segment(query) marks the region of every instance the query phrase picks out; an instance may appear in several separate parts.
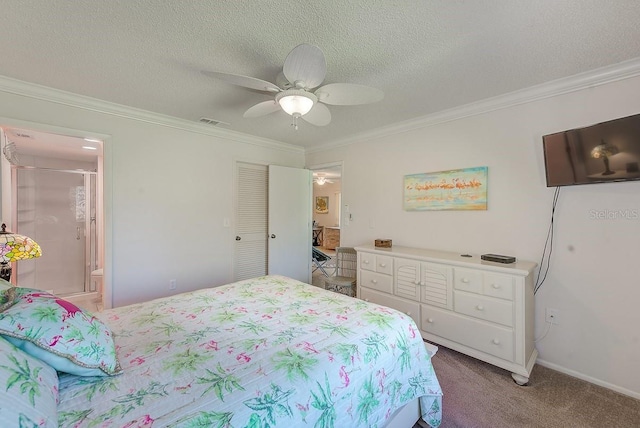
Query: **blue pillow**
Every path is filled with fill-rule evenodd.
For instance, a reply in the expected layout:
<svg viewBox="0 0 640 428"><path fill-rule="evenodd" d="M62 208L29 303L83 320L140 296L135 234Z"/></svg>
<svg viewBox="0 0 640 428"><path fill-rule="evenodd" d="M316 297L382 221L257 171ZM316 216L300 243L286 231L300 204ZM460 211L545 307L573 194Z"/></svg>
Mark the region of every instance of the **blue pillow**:
<svg viewBox="0 0 640 428"><path fill-rule="evenodd" d="M0 337L0 427L58 427L57 411L58 397L58 377L55 370L41 361L32 357L14 346Z"/></svg>
<svg viewBox="0 0 640 428"><path fill-rule="evenodd" d="M90 313L82 310L71 303L52 294L36 289L15 287L0 293L5 295L5 300L11 301L12 291L14 295L11 306L6 305L0 314L0 334L8 341L29 354L47 363L58 371L83 376L102 376L119 374L122 370L117 359L115 345L110 329Z"/></svg>

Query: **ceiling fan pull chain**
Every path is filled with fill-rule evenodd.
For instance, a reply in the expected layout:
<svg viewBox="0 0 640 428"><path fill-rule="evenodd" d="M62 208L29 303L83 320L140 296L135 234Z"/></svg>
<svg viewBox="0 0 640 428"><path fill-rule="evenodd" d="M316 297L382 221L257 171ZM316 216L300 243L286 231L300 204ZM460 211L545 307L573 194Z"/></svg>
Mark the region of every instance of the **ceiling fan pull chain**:
<svg viewBox="0 0 640 428"><path fill-rule="evenodd" d="M295 113L297 114L292 115L292 122L291 126L293 126L294 130L298 131L296 130L298 130L297 118L301 116L299 113Z"/></svg>

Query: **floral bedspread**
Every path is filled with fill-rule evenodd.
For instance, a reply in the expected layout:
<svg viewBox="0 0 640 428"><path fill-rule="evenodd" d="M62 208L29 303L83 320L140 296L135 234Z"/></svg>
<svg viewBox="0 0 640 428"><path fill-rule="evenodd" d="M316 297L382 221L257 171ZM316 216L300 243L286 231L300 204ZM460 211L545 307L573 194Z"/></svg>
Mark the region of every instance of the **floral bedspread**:
<svg viewBox="0 0 640 428"><path fill-rule="evenodd" d="M104 378L61 375L58 414L60 427L292 427L303 426L326 427L382 427L395 410L416 397L420 397L423 419L432 426L439 426L441 418L441 390L420 334L412 319L397 311L327 291L282 276L268 276L105 311L96 315L113 329L123 374Z"/></svg>

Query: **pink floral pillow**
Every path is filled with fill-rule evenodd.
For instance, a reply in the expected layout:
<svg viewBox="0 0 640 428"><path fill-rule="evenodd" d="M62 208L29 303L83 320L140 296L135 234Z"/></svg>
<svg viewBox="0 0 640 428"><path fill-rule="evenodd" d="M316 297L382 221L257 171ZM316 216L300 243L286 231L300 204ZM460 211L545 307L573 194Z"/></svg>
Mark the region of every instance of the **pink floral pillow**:
<svg viewBox="0 0 640 428"><path fill-rule="evenodd" d="M4 308L0 315L0 333L4 338L29 354L45 362L59 371L82 376L95 376L116 375L122 371L118 362L112 334L109 328L91 314L82 310L71 303L52 294L40 290L25 288L14 288L13 305ZM9 301L9 289L0 293L7 295Z"/></svg>

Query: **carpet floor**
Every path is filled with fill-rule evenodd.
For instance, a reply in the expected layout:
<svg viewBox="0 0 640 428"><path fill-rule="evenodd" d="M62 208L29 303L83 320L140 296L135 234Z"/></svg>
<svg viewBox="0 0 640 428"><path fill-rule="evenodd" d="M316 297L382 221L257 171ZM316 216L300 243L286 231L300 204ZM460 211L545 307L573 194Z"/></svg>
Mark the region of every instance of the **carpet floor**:
<svg viewBox="0 0 640 428"><path fill-rule="evenodd" d="M509 372L446 348L439 346L439 350L432 360L444 394L442 428L497 428L538 427L579 428L596 427L635 428L640 427L640 401L539 365L535 366L527 386L518 386L512 379Z"/></svg>

